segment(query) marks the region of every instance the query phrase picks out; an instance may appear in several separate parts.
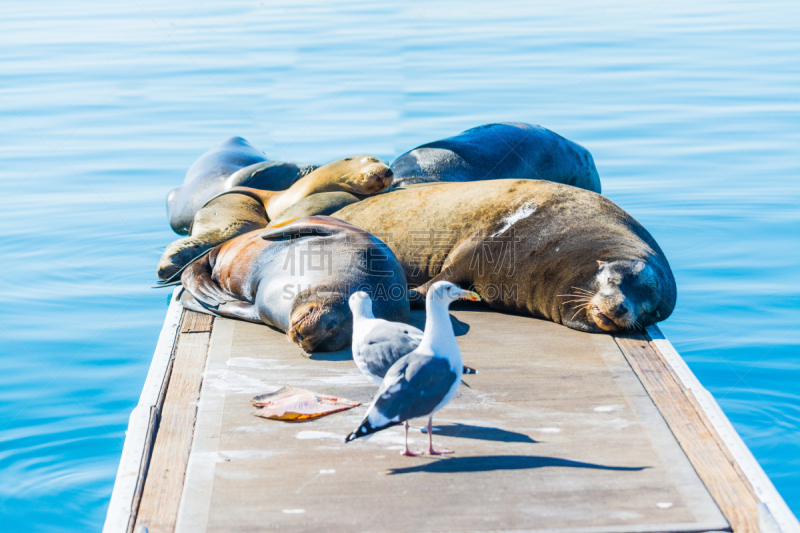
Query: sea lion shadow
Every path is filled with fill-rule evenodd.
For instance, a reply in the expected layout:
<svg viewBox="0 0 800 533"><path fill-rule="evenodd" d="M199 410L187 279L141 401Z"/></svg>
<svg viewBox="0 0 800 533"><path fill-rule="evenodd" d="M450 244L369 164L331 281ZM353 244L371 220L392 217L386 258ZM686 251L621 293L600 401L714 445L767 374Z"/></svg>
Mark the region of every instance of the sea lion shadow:
<svg viewBox="0 0 800 533"><path fill-rule="evenodd" d="M455 423L456 424L438 425L434 427L434 435L452 437L503 442L528 443L534 444L537 442L526 434L501 429L493 427L478 426ZM421 428L422 433L427 434L427 427Z"/></svg>
<svg viewBox="0 0 800 533"><path fill-rule="evenodd" d="M630 467L612 466L568 460L554 457L517 455L496 455L492 456L457 457L442 459L411 467L393 469L389 469L389 475L404 474L419 472L436 473L451 473L484 472L503 470L519 470L549 467L596 469L615 471L640 471L651 467Z"/></svg>
<svg viewBox="0 0 800 533"><path fill-rule="evenodd" d="M312 351L306 358L316 361L326 361L330 362L335 361L345 361L353 359L351 346L341 350L330 352Z"/></svg>

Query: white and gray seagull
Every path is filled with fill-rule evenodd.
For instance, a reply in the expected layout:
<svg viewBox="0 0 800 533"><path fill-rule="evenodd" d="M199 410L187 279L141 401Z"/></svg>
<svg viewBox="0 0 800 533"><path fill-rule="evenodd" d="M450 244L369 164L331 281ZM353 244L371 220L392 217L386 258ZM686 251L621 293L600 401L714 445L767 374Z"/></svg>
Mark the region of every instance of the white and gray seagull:
<svg viewBox="0 0 800 533"><path fill-rule="evenodd" d="M372 306L372 301L367 293L363 291L357 291L349 297L349 304L353 317L353 328L352 353L355 364L362 373L375 384L380 385L390 367L398 360L418 347L423 337L423 331L413 326L399 322L393 322L374 317ZM467 366L463 366L463 374L477 374L476 370Z"/></svg>
<svg viewBox="0 0 800 533"><path fill-rule="evenodd" d="M429 455L450 453L450 450L434 450L432 442L432 416L453 398L461 382L463 363L448 311L449 305L454 301L461 299L476 301L481 300L477 293L464 290L449 282L439 281L429 288L426 299L426 320L425 329L418 347L395 362L387 371L379 389L362 422L344 441L348 442L405 422L405 448L402 455L419 455L408 450L408 419L428 416Z"/></svg>

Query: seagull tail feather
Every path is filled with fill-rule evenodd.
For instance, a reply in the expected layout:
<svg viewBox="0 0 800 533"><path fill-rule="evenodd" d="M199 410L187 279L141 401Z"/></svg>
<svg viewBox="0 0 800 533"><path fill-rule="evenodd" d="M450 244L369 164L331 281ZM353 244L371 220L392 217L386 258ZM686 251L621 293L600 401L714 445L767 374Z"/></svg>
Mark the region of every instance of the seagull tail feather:
<svg viewBox="0 0 800 533"><path fill-rule="evenodd" d="M345 438L344 443L347 443L358 438L367 436L387 428L400 424L402 422L391 422L387 424L378 426L373 426L369 420L365 418L356 430L352 432Z"/></svg>

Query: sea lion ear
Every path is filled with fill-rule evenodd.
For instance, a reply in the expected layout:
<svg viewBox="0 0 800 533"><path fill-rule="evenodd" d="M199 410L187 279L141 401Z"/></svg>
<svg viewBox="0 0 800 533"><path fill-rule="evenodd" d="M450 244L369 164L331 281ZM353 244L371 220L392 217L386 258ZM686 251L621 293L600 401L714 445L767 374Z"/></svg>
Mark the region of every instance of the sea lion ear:
<svg viewBox="0 0 800 533"><path fill-rule="evenodd" d="M332 235L334 232L322 228L301 226L302 227L295 227L272 229L261 234L260 237L265 240L277 240L296 239L313 236L325 236Z"/></svg>

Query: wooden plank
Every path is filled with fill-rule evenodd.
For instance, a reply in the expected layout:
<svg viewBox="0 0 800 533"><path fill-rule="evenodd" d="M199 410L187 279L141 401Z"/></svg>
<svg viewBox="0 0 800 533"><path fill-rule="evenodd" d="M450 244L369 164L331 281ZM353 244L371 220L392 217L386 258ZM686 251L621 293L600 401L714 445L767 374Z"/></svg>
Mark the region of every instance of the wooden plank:
<svg viewBox="0 0 800 533"><path fill-rule="evenodd" d="M589 335L543 321L479 309L452 311L465 361L481 371L435 419L438 446L457 449L450 458L400 457L397 447L403 443L403 427L390 428L373 439L343 445L340 440L359 422L376 389L354 366L348 351L307 357L275 330L255 324L223 319L215 322L176 533L273 530L292 531L554 531L593 533L728 531L728 524L611 335ZM364 402L360 408L303 424L282 424L254 417L250 397L288 384ZM412 428L411 447L418 449L427 444L426 435ZM410 323L422 327L425 314L415 310Z"/></svg>
<svg viewBox="0 0 800 533"><path fill-rule="evenodd" d="M149 533L174 531L192 437L198 400L214 317L208 315L185 311L173 360L173 365L160 415L159 426L134 530L139 532L145 526Z"/></svg>
<svg viewBox="0 0 800 533"><path fill-rule="evenodd" d="M131 413L116 478L102 533L121 533L128 531L138 508L145 474L153 443L155 427L154 412L159 404L159 393L168 379L168 374L183 310L177 298L180 287L175 289L169 306L138 404Z"/></svg>
<svg viewBox="0 0 800 533"><path fill-rule="evenodd" d="M214 323L214 328L209 347L209 352L204 373L204 379L189 459L187 465L182 496L175 531L195 531L205 533L213 488L210 480L213 480L219 443L223 436L221 429L225 406L225 394L210 394L209 389L219 387L226 389L225 380L237 322L233 320L217 319Z"/></svg>
<svg viewBox="0 0 800 533"><path fill-rule="evenodd" d="M159 409L155 406L150 406L149 419L144 444L143 454L136 486L131 505L130 514L126 531L130 533L134 530L135 523L143 492L147 474L149 467L156 436L158 424L158 415Z"/></svg>
<svg viewBox="0 0 800 533"><path fill-rule="evenodd" d="M749 483L738 467L698 404L693 393L685 389L646 333L633 332L614 336L615 340L656 405L702 480L736 533L759 533L758 502Z"/></svg>

